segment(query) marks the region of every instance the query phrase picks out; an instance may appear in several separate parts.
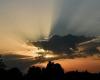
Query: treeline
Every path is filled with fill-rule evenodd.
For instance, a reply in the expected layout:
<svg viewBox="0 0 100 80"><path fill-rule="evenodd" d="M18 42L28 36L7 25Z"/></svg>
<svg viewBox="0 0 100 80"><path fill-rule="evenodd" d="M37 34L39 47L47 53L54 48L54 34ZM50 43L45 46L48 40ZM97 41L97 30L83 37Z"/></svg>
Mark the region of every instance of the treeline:
<svg viewBox="0 0 100 80"><path fill-rule="evenodd" d="M100 73L90 73L86 71L85 72L81 72L75 71L64 73L64 71L60 64L56 63L56 64L50 61L49 61L46 67L47 68L42 68L34 66L30 67L28 71L26 72L28 73L23 74L19 69L15 68L10 69L8 70L4 68L0 68L0 80L100 80Z"/></svg>

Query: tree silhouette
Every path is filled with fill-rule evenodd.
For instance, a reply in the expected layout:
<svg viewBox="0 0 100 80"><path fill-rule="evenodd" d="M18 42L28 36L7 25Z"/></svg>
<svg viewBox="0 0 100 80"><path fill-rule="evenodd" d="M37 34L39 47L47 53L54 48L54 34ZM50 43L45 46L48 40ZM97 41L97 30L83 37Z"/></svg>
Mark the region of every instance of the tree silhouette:
<svg viewBox="0 0 100 80"><path fill-rule="evenodd" d="M100 73L90 73L86 71L84 72L73 71L64 73L64 71L60 64L49 61L46 67L45 68L41 68L39 67L33 66L29 68L28 72L23 75L21 71L17 68L13 68L6 70L8 69L4 69L3 65L0 69L0 80L100 80ZM2 64L2 60L1 58L1 62Z"/></svg>

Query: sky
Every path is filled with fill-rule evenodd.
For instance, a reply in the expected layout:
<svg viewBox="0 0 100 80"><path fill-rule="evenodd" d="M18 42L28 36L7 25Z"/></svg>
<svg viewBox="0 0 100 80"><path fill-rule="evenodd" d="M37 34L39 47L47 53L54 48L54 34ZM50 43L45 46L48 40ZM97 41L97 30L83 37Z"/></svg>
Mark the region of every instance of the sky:
<svg viewBox="0 0 100 80"><path fill-rule="evenodd" d="M100 4L99 6L100 0L63 0L0 0L0 36L5 36L9 34L11 35L11 37L16 35L17 37L36 40L42 37L47 37L51 34L55 34L64 35L71 33L69 34L93 35L99 35L100 33L100 12L100 8L99 10Z"/></svg>
<svg viewBox="0 0 100 80"><path fill-rule="evenodd" d="M95 36L100 35L100 0L0 0L0 54L6 54L8 53L11 59L11 56L15 57L15 59L19 59L19 64L21 60L17 57L19 57L19 54L22 60L22 55L23 57L28 56L32 56L27 58L32 58L34 52L31 52L36 50L36 48L26 44L27 40L33 40L35 41L41 39L39 38L44 38L49 36L50 35L55 35L53 34L62 35L72 34L79 35L84 35L88 36L95 35ZM7 58L8 63L12 64L11 63ZM31 61L33 65L33 61L31 59ZM16 66L16 63L15 64Z"/></svg>
<svg viewBox="0 0 100 80"><path fill-rule="evenodd" d="M0 21L0 30L1 30L0 32L3 32L3 34L12 33L17 34L15 35L20 35L21 37L32 38L34 39L36 36L36 38L40 36L40 35L47 36L48 36L52 20L53 12L53 8L54 0L0 0L0 18L1 16Z"/></svg>
<svg viewBox="0 0 100 80"><path fill-rule="evenodd" d="M52 23L54 10L54 6L55 0L0 0L0 50L1 52L7 50L5 51L22 50L28 49L27 47L26 40L36 40L42 37L47 37L49 35Z"/></svg>
<svg viewBox="0 0 100 80"><path fill-rule="evenodd" d="M52 31L51 29L51 34L57 34L61 35L72 34L76 35L95 36L100 35L100 0L63 0L59 1L59 4L57 3L58 6L56 7L59 9L55 9L58 11L56 11L57 15L55 15L56 17L53 27Z"/></svg>

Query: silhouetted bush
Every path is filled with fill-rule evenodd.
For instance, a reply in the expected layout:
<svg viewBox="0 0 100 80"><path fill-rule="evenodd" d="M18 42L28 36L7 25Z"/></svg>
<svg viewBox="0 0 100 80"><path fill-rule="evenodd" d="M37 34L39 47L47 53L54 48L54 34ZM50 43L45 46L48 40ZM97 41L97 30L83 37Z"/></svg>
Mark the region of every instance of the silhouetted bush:
<svg viewBox="0 0 100 80"><path fill-rule="evenodd" d="M23 78L22 79L23 76L19 69L15 68L13 68L7 71L7 78L10 80L22 80Z"/></svg>

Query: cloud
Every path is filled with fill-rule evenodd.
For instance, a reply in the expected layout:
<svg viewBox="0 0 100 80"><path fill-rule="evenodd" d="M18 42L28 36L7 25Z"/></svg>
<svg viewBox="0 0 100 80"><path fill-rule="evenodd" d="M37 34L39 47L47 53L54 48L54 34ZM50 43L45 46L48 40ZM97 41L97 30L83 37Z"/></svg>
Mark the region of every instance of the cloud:
<svg viewBox="0 0 100 80"><path fill-rule="evenodd" d="M53 24L54 24L52 30L51 29L51 34L55 34L64 35L69 34L84 35L100 35L100 11L99 7L100 9L100 0L94 0L96 1L92 0L61 0L63 1L58 1L59 5L56 7L56 11L57 10L55 14L56 18Z"/></svg>

